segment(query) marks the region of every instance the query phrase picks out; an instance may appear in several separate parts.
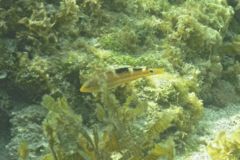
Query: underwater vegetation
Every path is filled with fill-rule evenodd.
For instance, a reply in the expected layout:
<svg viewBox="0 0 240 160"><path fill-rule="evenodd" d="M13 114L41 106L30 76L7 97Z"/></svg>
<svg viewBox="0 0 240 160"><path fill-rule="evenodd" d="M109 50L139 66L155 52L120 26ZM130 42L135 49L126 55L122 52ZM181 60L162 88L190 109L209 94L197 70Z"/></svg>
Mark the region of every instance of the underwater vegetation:
<svg viewBox="0 0 240 160"><path fill-rule="evenodd" d="M231 136L228 135L224 132L219 133L214 140L208 146L208 152L213 160L238 160L240 157L240 130L238 129L234 131Z"/></svg>
<svg viewBox="0 0 240 160"><path fill-rule="evenodd" d="M44 97L43 101L43 105L49 109L49 113L46 118L43 124L45 133L48 139L51 152L51 156L47 155L42 159L81 159L104 160L111 159L116 156L119 159L154 159L158 157L164 157L170 160L174 158L174 143L171 137L164 141L159 138L159 134L170 127L171 123L174 119L174 115L178 115L178 110L169 110L164 113L159 113L156 118L155 122L148 126L140 123L142 118L147 118L147 115L144 115L146 108L143 104L137 104L137 108L129 108L128 103L120 107L113 95L103 97L103 103L107 103L109 106L99 106L96 110L97 118L101 123L91 128L85 128L82 124L81 116L74 113L67 104L66 99L59 99L55 101L54 99L48 96ZM158 143L153 142L158 139ZM64 133L66 129L68 132Z"/></svg>
<svg viewBox="0 0 240 160"><path fill-rule="evenodd" d="M44 1L18 0L13 1L0 0L0 91L0 115L4 114L11 123L11 139L7 148L11 160L17 159L17 155L22 159L59 160L79 159L88 160L140 160L175 159L177 154L182 153L187 147L185 140L191 135L202 116L204 105L212 104L222 107L230 103L239 103L240 85L240 75L239 53L240 36L239 23L240 3L236 0L180 0L176 1L166 0L64 0L55 1L49 0ZM124 68L125 66L136 68L142 67L153 68L164 68L163 74L138 78L134 78L133 82L127 73L125 86L107 87L107 84L113 84L113 79L98 81L100 92L96 93L80 93L79 88L86 82L91 82L91 77L106 73L114 68ZM230 140L230 148L235 147L235 140ZM217 148L209 147L212 153ZM48 110L48 115L43 107Z"/></svg>
<svg viewBox="0 0 240 160"><path fill-rule="evenodd" d="M3 27L1 48L2 53L0 70L3 74L5 78L1 80L12 94L24 92L30 101L34 99L39 101L43 95L47 93L61 95L68 97L74 92L77 97L77 90L73 90L79 85L79 69L80 71L80 84L87 80L90 73L94 73L101 61L103 70L113 65L122 65L156 67L163 67L172 72L178 72L181 74L188 74L188 67L191 66L200 69L201 73L199 80L201 91L201 97L209 103L213 103L217 102L214 96L215 93L211 93L212 88L217 88L213 83L216 79L220 79L225 73L225 69L234 67L238 63L225 64L225 57L236 58L228 55L231 51L231 44L237 44L236 41L231 42L235 36L229 37L225 43L224 39L225 35L231 35L228 31L229 26L235 18L233 7L229 6L226 1L212 1L202 0L197 3L190 1L180 1L176 3L167 0L161 1L149 1L145 2L140 0L132 2L114 1L87 1L64 0L57 2L48 1L44 2L37 1L33 2L27 1L19 1L9 2L2 0L1 14ZM123 10L114 9L114 6L117 6ZM221 46L226 44L224 52ZM237 73L237 67L232 69ZM233 77L234 81L238 82L237 78ZM236 25L239 21L235 21Z"/></svg>
<svg viewBox="0 0 240 160"><path fill-rule="evenodd" d="M101 159L105 160L109 159L157 159L161 157L171 160L175 158L175 146L179 146L175 142L182 142L195 124L201 116L203 106L202 101L198 99L194 93L185 94L181 89L188 88L183 83L179 84L178 79L173 82L165 82L168 89L165 98L173 98L169 96L176 96L174 92L178 92L180 103L172 101L172 104L166 104L161 107L161 103L164 104L163 99L156 100L161 92L153 86L147 89L152 94L156 94L141 99L142 94L138 95L135 89L129 91L129 95L123 100L118 99L115 95L106 89L100 96L99 102L96 106L95 113L95 123L87 128L83 123L82 116L75 113L68 104L65 98L61 98L56 100L49 96L44 96L42 103L49 111L47 116L43 123L44 131L49 142L50 154L45 155L43 159L94 159Z"/></svg>

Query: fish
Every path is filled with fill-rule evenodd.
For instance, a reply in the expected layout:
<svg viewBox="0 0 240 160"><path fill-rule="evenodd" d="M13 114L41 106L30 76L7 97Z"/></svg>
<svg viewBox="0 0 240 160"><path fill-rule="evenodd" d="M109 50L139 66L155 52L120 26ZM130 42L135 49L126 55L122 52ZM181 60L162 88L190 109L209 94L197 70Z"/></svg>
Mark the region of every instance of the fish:
<svg viewBox="0 0 240 160"><path fill-rule="evenodd" d="M144 67L120 67L122 68L117 68L113 70L104 72L104 73L97 75L94 77L86 81L80 88L80 92L91 93L98 92L102 89L100 88L114 88L121 85L135 80L141 78L153 75L163 74L164 73L164 69L162 68L149 68L151 69ZM106 87L103 86L105 85Z"/></svg>

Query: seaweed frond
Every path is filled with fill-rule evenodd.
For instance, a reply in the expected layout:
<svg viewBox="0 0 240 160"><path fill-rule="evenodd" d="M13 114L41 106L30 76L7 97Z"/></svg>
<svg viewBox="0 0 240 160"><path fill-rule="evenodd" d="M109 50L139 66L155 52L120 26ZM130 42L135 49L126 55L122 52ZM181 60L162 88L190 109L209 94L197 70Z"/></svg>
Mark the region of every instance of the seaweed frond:
<svg viewBox="0 0 240 160"><path fill-rule="evenodd" d="M240 157L240 129L238 129L234 131L231 136L229 136L224 132L220 132L215 139L215 140L210 143L207 147L208 152L212 159L215 160L238 160Z"/></svg>

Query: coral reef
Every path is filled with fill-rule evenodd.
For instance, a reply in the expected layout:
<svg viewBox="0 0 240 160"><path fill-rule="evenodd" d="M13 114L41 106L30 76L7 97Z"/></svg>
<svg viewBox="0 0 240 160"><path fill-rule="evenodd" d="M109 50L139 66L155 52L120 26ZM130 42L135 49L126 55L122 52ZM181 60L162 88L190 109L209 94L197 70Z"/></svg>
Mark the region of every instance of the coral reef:
<svg viewBox="0 0 240 160"><path fill-rule="evenodd" d="M240 2L236 0L201 0L197 1L187 0L174 1L170 0L112 0L77 0L43 1L19 0L13 1L1 0L0 5L0 53L0 90L5 93L0 95L0 109L9 114L15 111L12 115L11 121L12 138L8 148L11 157L16 159L18 144L20 158L62 159L119 159L156 159L161 158L174 159L176 153L181 152L186 147L185 140L195 128L202 116L203 110L203 104L213 104L223 107L229 103L238 102L240 90L239 42L240 44L239 15ZM145 66L151 68L164 68L168 73L146 79L140 79L120 87L109 90L102 85L102 92L95 95L79 93L79 87L93 75L112 68L125 65L130 66ZM42 105L38 105L45 94L50 95L44 97L42 103L49 111L46 118ZM45 118L43 127L46 139L42 135L41 122ZM14 101L14 105L8 105L9 100ZM48 139L49 147L45 146ZM39 141L33 138L37 136Z"/></svg>
<svg viewBox="0 0 240 160"><path fill-rule="evenodd" d="M111 3L108 1L87 1L63 0L59 3L55 3L50 1L44 2L33 2L27 1L16 1L12 5L2 0L2 21L4 29L2 35L9 39L3 43L9 43L4 50L12 53L5 53L6 57L0 61L11 60L11 63L6 63L1 71L8 73L8 86L14 86L20 90L17 92L24 92L30 100L40 100L41 96L47 93L56 94L63 94L67 97L73 97L73 89L62 89L63 85L69 88L76 88L80 84L70 82L64 77L68 74L77 76L79 70L84 72L90 67L89 74L96 69L96 65L102 60L105 67L116 65L134 65L156 67L163 66L174 72L179 72L182 74L188 74L187 71L189 63L194 63L193 67L200 68L201 74L199 81L202 80L203 88L201 94L203 99L206 99L205 94L213 87L212 83L222 75L222 68L221 57L216 56L218 52L217 49L222 43L231 19L234 13L232 8L228 6L224 0L218 1L199 1L197 4L190 1L183 1L176 3L170 2L166 0L162 1L150 1L146 2L141 0L130 2L115 1ZM70 64L67 61L68 57L74 56L77 60ZM80 81L85 79L88 75L81 74ZM114 9L114 5L122 9L121 11ZM122 60L123 54L130 54ZM61 73L64 75L56 77L57 73ZM66 61L58 61L63 57ZM105 59L103 54L109 54ZM141 56L136 60L135 55ZM141 57L147 57L144 61ZM81 50L76 52L71 50ZM9 58L10 54L14 58ZM91 57L92 61L87 61Z"/></svg>

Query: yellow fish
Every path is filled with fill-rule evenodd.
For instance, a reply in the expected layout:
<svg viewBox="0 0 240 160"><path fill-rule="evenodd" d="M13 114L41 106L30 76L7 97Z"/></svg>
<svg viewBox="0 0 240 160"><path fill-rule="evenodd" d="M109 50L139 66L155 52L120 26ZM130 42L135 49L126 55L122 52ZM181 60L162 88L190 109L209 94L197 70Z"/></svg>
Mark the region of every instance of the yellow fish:
<svg viewBox="0 0 240 160"><path fill-rule="evenodd" d="M137 79L140 78L148 76L160 74L164 73L164 69L160 68L153 69L143 68L138 68L125 67L121 68L118 68L112 71L109 71L99 75L87 81L81 86L80 91L81 92L90 92L88 93L94 92L98 92L102 87L102 85L106 85L107 88L112 88Z"/></svg>

